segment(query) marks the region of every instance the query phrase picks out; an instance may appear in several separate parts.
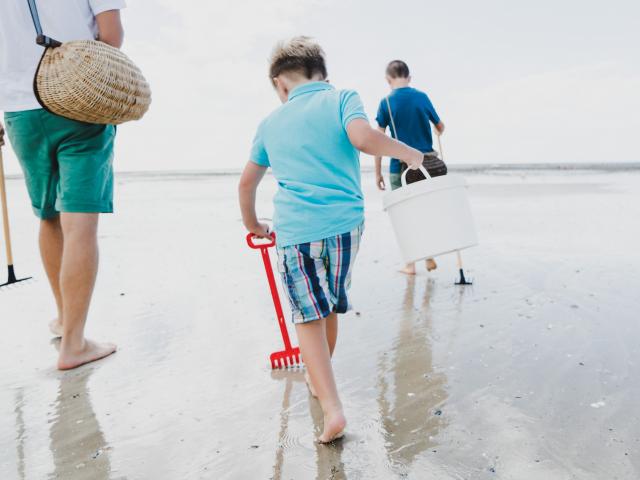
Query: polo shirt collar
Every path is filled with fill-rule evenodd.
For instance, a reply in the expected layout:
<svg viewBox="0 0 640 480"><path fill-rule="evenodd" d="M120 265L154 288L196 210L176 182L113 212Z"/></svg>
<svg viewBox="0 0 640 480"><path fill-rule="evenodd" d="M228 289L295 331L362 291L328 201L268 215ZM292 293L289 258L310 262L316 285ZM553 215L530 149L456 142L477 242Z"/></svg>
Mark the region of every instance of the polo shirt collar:
<svg viewBox="0 0 640 480"><path fill-rule="evenodd" d="M289 94L288 99L289 101L301 95L313 92L325 90L332 90L335 88L330 84L323 81L315 81L300 85L294 88Z"/></svg>

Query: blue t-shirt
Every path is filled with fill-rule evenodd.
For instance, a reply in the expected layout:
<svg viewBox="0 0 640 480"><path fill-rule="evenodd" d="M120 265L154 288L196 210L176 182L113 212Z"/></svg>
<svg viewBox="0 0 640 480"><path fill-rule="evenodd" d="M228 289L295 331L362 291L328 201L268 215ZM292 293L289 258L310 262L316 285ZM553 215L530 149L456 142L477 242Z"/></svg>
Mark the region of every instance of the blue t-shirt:
<svg viewBox="0 0 640 480"><path fill-rule="evenodd" d="M320 240L353 230L364 221L364 203L361 189L359 151L350 143L346 130L347 124L357 118L367 119L360 98L356 92L347 90L339 91L326 82L310 82L297 87L291 91L287 102L273 112L259 125L254 141L250 159L256 164L266 167L270 166L279 186L274 202L275 209L274 222L278 245L285 246Z"/></svg>
<svg viewBox="0 0 640 480"><path fill-rule="evenodd" d="M389 100L397 133L397 139L416 149L425 153L433 151L431 128L430 123L438 124L440 119L427 95L423 92L411 87L395 88L389 96ZM386 100L383 98L380 103L376 118L378 125L383 128L389 127L391 134L395 137L391 124ZM401 173L400 161L396 159L391 159L390 166L390 173Z"/></svg>

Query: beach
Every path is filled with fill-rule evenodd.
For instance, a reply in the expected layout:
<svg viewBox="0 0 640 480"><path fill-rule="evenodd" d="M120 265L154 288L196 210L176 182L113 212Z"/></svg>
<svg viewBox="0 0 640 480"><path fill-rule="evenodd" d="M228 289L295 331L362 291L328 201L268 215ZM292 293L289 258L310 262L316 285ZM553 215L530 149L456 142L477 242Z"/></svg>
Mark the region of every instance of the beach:
<svg viewBox="0 0 640 480"><path fill-rule="evenodd" d="M0 292L0 479L26 479L401 479L634 480L640 477L640 251L640 170L503 170L464 172L481 244L462 253L471 286L454 286L457 274L454 254L438 258L439 268L427 275L422 265L415 278L397 273L402 261L371 172L362 175L366 202L366 229L353 280L353 311L342 317L334 361L336 378L348 420L346 438L326 447L315 442L323 421L318 402L310 397L301 370L270 371L268 356L282 347L260 255L247 247L237 204L237 175L135 174L117 176L115 216L104 216L100 227L101 267L87 330L88 337L117 342L119 351L105 360L64 373L55 370L56 344L46 328L55 310L37 250L37 226L21 179L7 181L17 275L34 277L34 281ZM269 175L258 197L258 215L271 219L275 182Z"/></svg>

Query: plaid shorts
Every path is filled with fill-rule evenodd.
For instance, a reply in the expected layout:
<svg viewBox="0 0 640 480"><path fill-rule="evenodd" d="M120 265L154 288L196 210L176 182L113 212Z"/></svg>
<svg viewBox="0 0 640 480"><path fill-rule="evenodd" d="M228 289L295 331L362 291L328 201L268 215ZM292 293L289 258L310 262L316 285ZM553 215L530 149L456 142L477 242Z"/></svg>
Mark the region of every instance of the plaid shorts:
<svg viewBox="0 0 640 480"><path fill-rule="evenodd" d="M358 251L364 226L363 224L353 231L317 241L282 247L278 247L279 269L291 306L293 323L304 323L327 317L332 312L340 314L345 313L352 308L347 294L350 288L352 268Z"/></svg>

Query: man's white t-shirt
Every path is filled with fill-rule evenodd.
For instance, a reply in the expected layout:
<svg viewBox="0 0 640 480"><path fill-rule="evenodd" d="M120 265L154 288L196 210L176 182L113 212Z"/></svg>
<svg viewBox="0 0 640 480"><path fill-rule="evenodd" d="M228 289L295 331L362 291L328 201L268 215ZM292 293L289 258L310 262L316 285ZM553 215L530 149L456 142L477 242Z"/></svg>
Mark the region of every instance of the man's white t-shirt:
<svg viewBox="0 0 640 480"><path fill-rule="evenodd" d="M43 48L35 43L36 33L30 13L27 0L0 0L0 111L11 112L41 108L33 92L33 80L38 63L43 52ZM125 0L36 0L40 20L44 34L61 42L76 40L88 40L95 39L97 35L95 16L105 11L125 8Z"/></svg>

